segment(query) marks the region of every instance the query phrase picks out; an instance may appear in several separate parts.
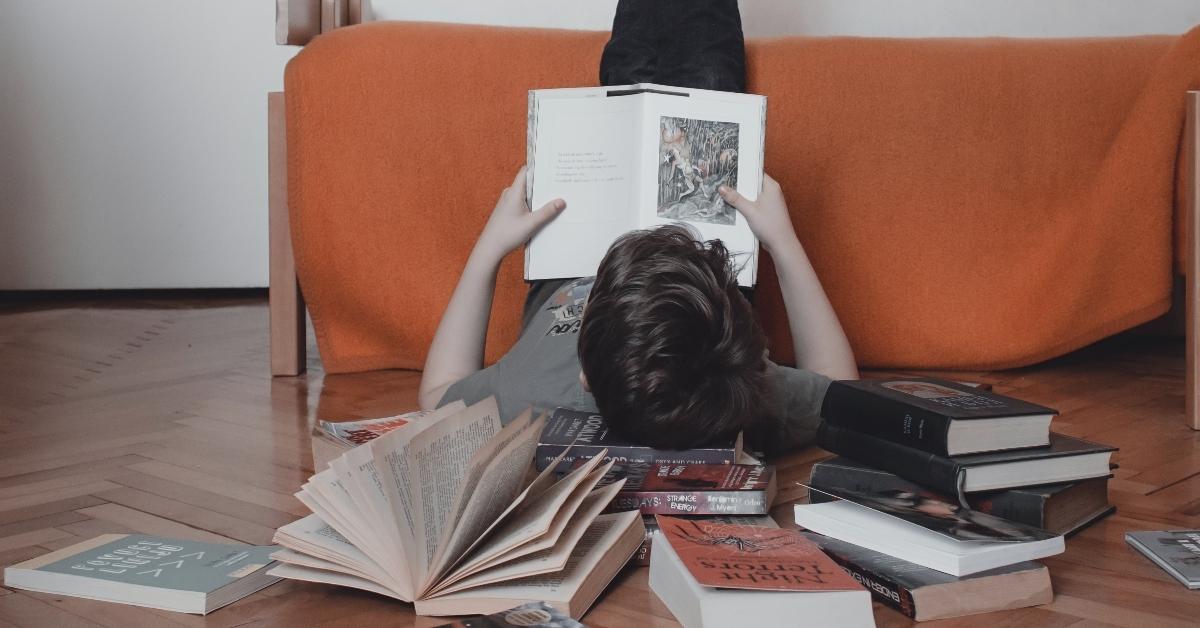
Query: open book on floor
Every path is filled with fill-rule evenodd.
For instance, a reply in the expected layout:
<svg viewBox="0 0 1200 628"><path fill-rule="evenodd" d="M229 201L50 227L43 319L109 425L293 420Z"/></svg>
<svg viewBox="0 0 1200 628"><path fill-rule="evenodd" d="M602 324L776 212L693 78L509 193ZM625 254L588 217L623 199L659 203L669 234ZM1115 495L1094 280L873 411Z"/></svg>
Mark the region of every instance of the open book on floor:
<svg viewBox="0 0 1200 628"><path fill-rule="evenodd" d="M456 412L431 414L346 452L305 484L296 496L315 513L278 529L274 540L285 548L273 556L283 564L271 572L282 577L350 586L415 604L418 615L488 614L529 601L545 600L576 618L585 611L643 541L644 527L638 512L600 515L622 484L595 488L610 466L597 459L560 478L548 470L530 478L534 452L543 423L527 412L502 428L494 397Z"/></svg>
<svg viewBox="0 0 1200 628"><path fill-rule="evenodd" d="M758 243L744 218L717 193L724 184L755 200L762 186L766 101L765 96L646 84L619 86L533 90L529 93L527 164L527 189L530 207L537 208L556 198L567 199L568 209L538 232L526 248L525 278L530 280L594 275L611 242L627 231L682 221L696 229L703 240L720 239L740 266L738 281L743 286L755 285L758 260Z"/></svg>

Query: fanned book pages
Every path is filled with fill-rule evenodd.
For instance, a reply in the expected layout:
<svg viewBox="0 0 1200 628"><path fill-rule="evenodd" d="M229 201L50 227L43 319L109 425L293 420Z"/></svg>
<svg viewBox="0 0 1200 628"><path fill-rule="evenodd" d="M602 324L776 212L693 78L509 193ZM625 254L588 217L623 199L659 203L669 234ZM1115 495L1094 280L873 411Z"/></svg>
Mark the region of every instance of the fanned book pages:
<svg viewBox="0 0 1200 628"><path fill-rule="evenodd" d="M568 208L535 236L526 249L525 278L531 280L594 275L610 243L628 231L676 222L688 223L704 239L720 239L741 267L738 280L743 287L755 285L759 246L745 219L716 192L724 184L755 200L762 186L766 103L764 96L647 84L621 86L532 90L529 95L527 162L527 190L530 206L536 208L555 198L565 198Z"/></svg>
<svg viewBox="0 0 1200 628"><path fill-rule="evenodd" d="M471 406L431 414L347 451L311 478L296 495L314 513L279 529L274 540L285 548L273 556L282 564L271 572L282 577L354 587L415 604L418 615L492 614L529 601L546 601L573 617L580 617L636 550L645 533L638 512L600 515L622 485L596 486L610 467L598 457L559 479L551 470L533 475L532 461L544 418L533 419L529 411L502 427L494 397Z"/></svg>

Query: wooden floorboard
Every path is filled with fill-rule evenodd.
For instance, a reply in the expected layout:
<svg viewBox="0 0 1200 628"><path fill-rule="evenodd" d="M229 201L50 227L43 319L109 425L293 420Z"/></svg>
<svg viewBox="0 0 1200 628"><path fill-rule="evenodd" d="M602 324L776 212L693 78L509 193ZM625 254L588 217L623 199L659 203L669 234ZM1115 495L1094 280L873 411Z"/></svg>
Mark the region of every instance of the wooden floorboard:
<svg viewBox="0 0 1200 628"><path fill-rule="evenodd" d="M325 376L314 347L309 347L309 373L298 378L269 377L267 308L260 296L178 299L149 296L111 300L93 296L0 303L0 567L108 532L136 532L214 541L268 542L274 528L307 513L292 495L313 471L308 435L314 420L381 416L415 408L419 373L397 371ZM1200 592L1188 591L1123 543L1125 530L1200 527L1200 435L1184 425L1184 354L1182 340L1125 335L1042 365L1002 372L956 373L952 377L992 383L997 389L1061 409L1055 430L1120 446L1110 495L1120 512L1067 541L1067 553L1047 560L1057 593L1048 606L931 623L938 626L1128 626L1138 628L1200 625ZM358 591L286 581L204 618L0 588L0 626L146 626L438 625L442 620L413 617L409 606ZM592 626L674 626L672 616L648 588L644 567L625 569L585 619ZM804 494L792 481L806 478L812 464L828 455L810 447L778 460L781 504L773 511L782 524L792 521L786 502ZM876 605L876 620L880 627L911 625L902 615Z"/></svg>

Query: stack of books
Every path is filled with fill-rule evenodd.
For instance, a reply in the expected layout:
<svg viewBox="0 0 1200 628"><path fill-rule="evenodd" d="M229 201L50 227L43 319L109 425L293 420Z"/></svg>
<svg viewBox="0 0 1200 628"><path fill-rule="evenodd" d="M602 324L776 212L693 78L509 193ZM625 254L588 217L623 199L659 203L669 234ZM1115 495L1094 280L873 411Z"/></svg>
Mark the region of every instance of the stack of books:
<svg viewBox="0 0 1200 628"><path fill-rule="evenodd" d="M919 620L979 613L1046 603L1053 597L1045 567L1031 560L1063 551L1063 535L1073 533L1113 511L1106 494L1113 448L1052 432L1053 409L998 394L971 385L928 378L909 377L900 379L833 382L824 402L818 445L840 456L814 465L810 479L810 505L796 506L796 523L815 533L812 538L881 601ZM970 596L956 595L956 591L980 592Z"/></svg>
<svg viewBox="0 0 1200 628"><path fill-rule="evenodd" d="M599 456L614 465L597 486L607 486L619 481L623 486L605 512L640 511L646 531L645 537L632 562L642 566L649 565L653 541L657 528L656 515L671 515L726 524L737 524L778 528L777 523L768 515L776 493L775 468L763 464L743 450L741 434L701 448L682 450L661 450L632 443L610 433L602 415L559 407L549 415L534 457L540 470L556 465L559 471L573 470Z"/></svg>

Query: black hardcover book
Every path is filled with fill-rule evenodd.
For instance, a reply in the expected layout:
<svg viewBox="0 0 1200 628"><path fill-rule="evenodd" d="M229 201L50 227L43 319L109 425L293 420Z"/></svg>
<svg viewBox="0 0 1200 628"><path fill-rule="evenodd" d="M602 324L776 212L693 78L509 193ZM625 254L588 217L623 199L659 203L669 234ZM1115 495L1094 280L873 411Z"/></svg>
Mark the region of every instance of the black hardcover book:
<svg viewBox="0 0 1200 628"><path fill-rule="evenodd" d="M612 434L601 415L558 407L547 420L536 449L535 462L539 471L550 465L568 446L571 450L555 471L567 472L576 460L592 458L604 449L608 450L605 460L613 460L622 465L634 463L711 464L732 464L736 462L742 446L742 438L740 433L735 437L706 447L684 450L660 450L631 443Z"/></svg>
<svg viewBox="0 0 1200 628"><path fill-rule="evenodd" d="M813 541L848 573L870 591L874 599L918 621L922 621L1034 606L1051 602L1053 596L1048 570L1039 563L1030 561L962 577L953 576L829 537L807 532L803 535Z"/></svg>
<svg viewBox="0 0 1200 628"><path fill-rule="evenodd" d="M958 495L962 492L973 492L1069 482L1109 475L1109 461L1115 448L1051 432L1050 445L1046 447L952 457L941 456L831 424L824 420L818 429L817 444L830 452L875 466L929 489L949 495Z"/></svg>
<svg viewBox="0 0 1200 628"><path fill-rule="evenodd" d="M1108 476L1074 482L967 494L967 502L971 509L1059 534L1071 534L1114 510L1109 504L1107 496ZM902 491L931 494L944 500L952 499L940 493L931 493L917 484L890 473L847 458L838 457L816 463L812 468L809 484L819 490L839 489L865 493L880 493L890 491ZM814 491L810 496L813 502L831 501L832 497Z"/></svg>
<svg viewBox="0 0 1200 628"><path fill-rule="evenodd" d="M910 377L901 379L836 381L831 384L823 401L822 416L831 423L942 456L957 455L1046 445L1050 422L1057 410L1023 401L961 383L929 378Z"/></svg>

